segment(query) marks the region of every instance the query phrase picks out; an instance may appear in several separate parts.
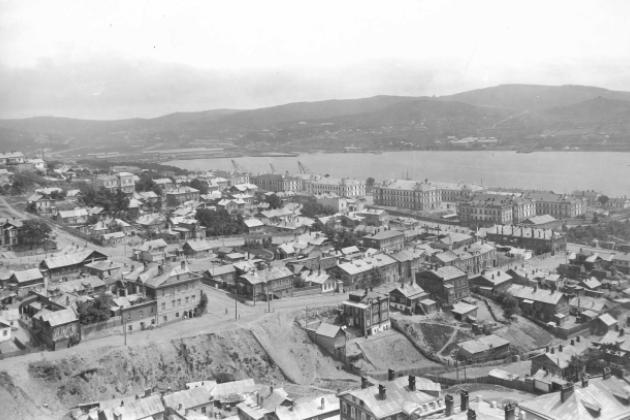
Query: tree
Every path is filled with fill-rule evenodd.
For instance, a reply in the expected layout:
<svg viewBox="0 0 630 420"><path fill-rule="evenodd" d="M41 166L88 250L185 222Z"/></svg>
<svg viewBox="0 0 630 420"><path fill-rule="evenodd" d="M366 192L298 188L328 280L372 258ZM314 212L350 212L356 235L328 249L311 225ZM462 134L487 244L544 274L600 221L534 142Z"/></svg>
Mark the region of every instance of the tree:
<svg viewBox="0 0 630 420"><path fill-rule="evenodd" d="M45 180L40 176L33 172L27 171L22 172L18 172L13 175L13 181L11 187L11 192L14 194L22 194L32 188L36 185L46 185Z"/></svg>
<svg viewBox="0 0 630 420"><path fill-rule="evenodd" d="M368 177L366 180L366 189L367 191L371 191L374 186L375 182L375 179L372 177Z"/></svg>
<svg viewBox="0 0 630 420"><path fill-rule="evenodd" d="M520 309L518 300L515 297L508 293L503 293L497 296L497 300L501 305L504 311L503 316L509 320L512 316L520 313Z"/></svg>
<svg viewBox="0 0 630 420"><path fill-rule="evenodd" d="M568 365L565 371L565 379L569 380L573 382L577 382L580 378L585 368L586 364L579 356L573 355L570 360Z"/></svg>
<svg viewBox="0 0 630 420"><path fill-rule="evenodd" d="M101 294L91 301L79 302L77 304L77 311L80 323L84 325L108 320L111 316L111 308L113 301L111 295Z"/></svg>
<svg viewBox="0 0 630 420"><path fill-rule="evenodd" d="M191 181L190 180L189 186L195 189L196 189L203 195L207 194L209 190L209 186L207 182L198 178L196 178Z"/></svg>
<svg viewBox="0 0 630 420"><path fill-rule="evenodd" d="M206 312L208 301L207 295L203 292L201 292L200 300L198 305L196 309L196 315L198 316L203 314Z"/></svg>
<svg viewBox="0 0 630 420"><path fill-rule="evenodd" d="M265 196L265 200L269 205L270 209L276 209L282 207L282 203L280 198L275 194L270 194Z"/></svg>
<svg viewBox="0 0 630 420"><path fill-rule="evenodd" d="M35 247L45 245L50 240L50 236L52 232L51 228L44 222L36 220L25 220L19 230L18 237L19 235L19 243L29 246L31 249Z"/></svg>
<svg viewBox="0 0 630 420"><path fill-rule="evenodd" d="M196 217L199 222L206 227L206 231L208 235L213 236L230 235L243 233L247 233L247 227L244 223L242 217L239 215L233 217L224 209L219 209L215 210L209 209L198 209L196 213Z"/></svg>
<svg viewBox="0 0 630 420"><path fill-rule="evenodd" d="M302 202L301 214L306 217L314 218L318 216L327 215L335 214L334 210L329 207L327 207L318 203L314 199L310 199Z"/></svg>
<svg viewBox="0 0 630 420"><path fill-rule="evenodd" d="M605 206L609 201L609 197L605 195L601 194L597 199L601 206Z"/></svg>

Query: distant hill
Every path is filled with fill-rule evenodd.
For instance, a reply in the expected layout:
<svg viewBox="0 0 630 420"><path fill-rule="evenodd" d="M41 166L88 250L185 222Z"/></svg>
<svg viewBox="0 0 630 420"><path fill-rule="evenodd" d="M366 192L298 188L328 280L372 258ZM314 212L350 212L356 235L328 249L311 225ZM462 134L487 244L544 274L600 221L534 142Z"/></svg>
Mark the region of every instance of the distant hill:
<svg viewBox="0 0 630 420"><path fill-rule="evenodd" d="M202 145L206 142L219 141L260 150L290 148L337 149L347 144L376 148L416 147L424 148L445 147L447 137L494 136L500 140L500 146L516 148L526 139L536 139L538 146L562 147L576 143L581 147L611 147L630 150L630 92L613 91L595 87L581 86L502 85L437 98L394 96L378 96L367 98L291 103L277 106L247 110L221 109L197 112L176 113L149 119L131 119L104 121L52 117L0 120L0 142L6 147L69 149L76 151L138 151L159 147L185 147L191 144Z"/></svg>
<svg viewBox="0 0 630 420"><path fill-rule="evenodd" d="M444 100L453 100L479 106L507 109L518 111L539 111L547 109L571 105L599 97L604 98L630 101L630 92L613 91L596 87L568 85L560 86L528 85L510 84L512 85L503 85L464 92L453 95L440 97Z"/></svg>

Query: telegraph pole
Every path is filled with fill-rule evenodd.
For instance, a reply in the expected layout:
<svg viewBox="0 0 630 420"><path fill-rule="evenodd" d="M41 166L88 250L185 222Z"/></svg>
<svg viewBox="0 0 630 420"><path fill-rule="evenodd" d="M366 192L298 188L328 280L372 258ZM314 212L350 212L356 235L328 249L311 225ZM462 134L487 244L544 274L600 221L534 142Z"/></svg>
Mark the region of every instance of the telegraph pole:
<svg viewBox="0 0 630 420"><path fill-rule="evenodd" d="M238 318L237 297L235 293L234 296L234 306L235 320L239 319Z"/></svg>

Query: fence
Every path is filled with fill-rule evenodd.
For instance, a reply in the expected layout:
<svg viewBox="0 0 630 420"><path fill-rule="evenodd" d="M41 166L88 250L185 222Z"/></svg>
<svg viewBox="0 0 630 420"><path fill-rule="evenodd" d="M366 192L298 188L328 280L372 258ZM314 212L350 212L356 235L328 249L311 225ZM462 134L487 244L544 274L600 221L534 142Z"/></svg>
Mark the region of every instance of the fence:
<svg viewBox="0 0 630 420"><path fill-rule="evenodd" d="M315 285L317 286L309 286L302 288L297 289L293 289L291 293L291 296L295 297L311 295L323 293L321 291L321 286Z"/></svg>
<svg viewBox="0 0 630 420"><path fill-rule="evenodd" d="M81 325L81 334L82 340L87 340L113 335L118 335L122 334L122 321L120 316L115 316L106 321L85 325Z"/></svg>

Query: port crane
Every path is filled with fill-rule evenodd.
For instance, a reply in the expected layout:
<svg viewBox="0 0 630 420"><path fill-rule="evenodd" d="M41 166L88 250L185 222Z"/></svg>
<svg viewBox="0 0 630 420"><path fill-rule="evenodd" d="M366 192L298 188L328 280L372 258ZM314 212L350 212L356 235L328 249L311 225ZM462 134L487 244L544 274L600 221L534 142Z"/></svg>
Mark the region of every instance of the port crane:
<svg viewBox="0 0 630 420"><path fill-rule="evenodd" d="M300 175L301 174L305 174L309 173L309 172L308 168L304 167L306 166L302 164L301 161L300 161L297 162Z"/></svg>
<svg viewBox="0 0 630 420"><path fill-rule="evenodd" d="M238 173L242 173L247 172L244 168L237 163L233 158L231 161L231 162L234 169L234 172Z"/></svg>

